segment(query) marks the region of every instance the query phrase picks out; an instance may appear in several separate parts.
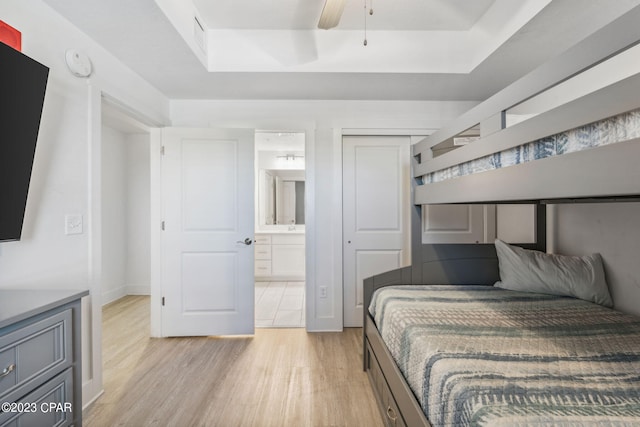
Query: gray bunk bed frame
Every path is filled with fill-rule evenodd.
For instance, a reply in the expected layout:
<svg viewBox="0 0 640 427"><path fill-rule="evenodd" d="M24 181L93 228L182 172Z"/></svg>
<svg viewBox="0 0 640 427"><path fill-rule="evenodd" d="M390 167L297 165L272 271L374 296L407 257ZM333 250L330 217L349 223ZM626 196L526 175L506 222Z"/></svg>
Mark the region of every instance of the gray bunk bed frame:
<svg viewBox="0 0 640 427"><path fill-rule="evenodd" d="M413 206L411 219L412 239L412 265L383 273L364 279L363 284L364 309L363 314L363 370L367 373L386 426L401 427L431 426L417 400L386 346L368 309L375 291L386 286L401 285L483 285L492 286L499 278L498 260L494 244L422 244L420 231L421 206ZM547 247L546 204L574 203L607 203L640 202L640 196L628 196L630 197L563 199L518 202L535 205L535 243L515 243L515 245L528 249L546 252Z"/></svg>
<svg viewBox="0 0 640 427"><path fill-rule="evenodd" d="M636 154L640 148L640 137L612 149L616 158L609 158L609 146L563 156L568 160L552 158L531 162L540 165L526 164L435 184L422 185L423 176L431 171L429 150L438 143L469 128L481 120L507 108L579 73L629 47L640 43L640 28L636 25L640 17L640 5L570 49L566 55L552 60L466 113L448 127L442 129L414 146L411 197L414 205L411 213L412 265L364 279L363 286L363 367L368 375L386 426L430 426L429 422L383 341L368 310L374 292L380 288L393 285L492 285L499 280L498 261L494 244L422 244L421 221L421 203L504 204L523 203L536 205L535 243L517 245L529 249L546 251L546 205L562 203L611 202L640 201L640 189L637 184ZM541 136L550 135L605 117L638 108L637 89L638 75L534 118L533 125L524 124L503 131L503 135L489 136L497 146L501 146L501 138L518 139L525 143ZM534 178L527 172L535 168L539 171L538 178L552 177L552 182L563 186L543 185L540 192L527 185L526 200L519 200L520 194L493 190L492 182L520 180L511 190L522 188ZM564 161L577 162L593 173L578 177L566 176ZM594 158L613 162L618 168L601 170L589 163ZM468 152L469 159L478 157L487 145L471 145L460 151ZM461 181L465 183L466 192L462 196L455 190ZM607 175L616 174L606 186L601 186ZM439 158L434 162L447 166ZM576 187L588 189L584 191L575 191ZM593 105L602 107L594 112Z"/></svg>

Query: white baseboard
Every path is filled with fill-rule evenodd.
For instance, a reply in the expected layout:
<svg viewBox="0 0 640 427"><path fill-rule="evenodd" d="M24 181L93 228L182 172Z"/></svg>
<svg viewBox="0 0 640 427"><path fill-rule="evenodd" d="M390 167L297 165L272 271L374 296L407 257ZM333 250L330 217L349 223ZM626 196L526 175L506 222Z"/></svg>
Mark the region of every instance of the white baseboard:
<svg viewBox="0 0 640 427"><path fill-rule="evenodd" d="M92 379L83 383L82 391L83 411L87 408L104 394L104 389L101 388L95 391L95 383Z"/></svg>
<svg viewBox="0 0 640 427"><path fill-rule="evenodd" d="M115 301L127 295L150 295L150 285L130 284L129 285L125 285L112 290L104 291L102 295L102 304L103 306L110 303Z"/></svg>
<svg viewBox="0 0 640 427"><path fill-rule="evenodd" d="M126 294L127 295L150 295L151 293L151 288L149 284L143 285L145 284L130 284L125 286Z"/></svg>
<svg viewBox="0 0 640 427"><path fill-rule="evenodd" d="M270 276L254 276L255 281L280 282L298 282L305 281L305 276L283 276L274 275Z"/></svg>
<svg viewBox="0 0 640 427"><path fill-rule="evenodd" d="M102 304L103 306L119 299L127 295L125 286L122 286L115 289L110 290L106 291L103 291L102 296Z"/></svg>

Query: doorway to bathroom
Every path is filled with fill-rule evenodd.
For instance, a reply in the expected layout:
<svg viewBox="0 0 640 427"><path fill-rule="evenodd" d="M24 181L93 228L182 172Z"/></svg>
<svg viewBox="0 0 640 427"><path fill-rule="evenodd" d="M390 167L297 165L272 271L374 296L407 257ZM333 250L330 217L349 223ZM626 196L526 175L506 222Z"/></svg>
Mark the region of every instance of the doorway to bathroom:
<svg viewBox="0 0 640 427"><path fill-rule="evenodd" d="M255 204L255 327L260 328L296 328L305 327L305 183L305 133L288 131L257 131L255 135L255 161L256 167Z"/></svg>

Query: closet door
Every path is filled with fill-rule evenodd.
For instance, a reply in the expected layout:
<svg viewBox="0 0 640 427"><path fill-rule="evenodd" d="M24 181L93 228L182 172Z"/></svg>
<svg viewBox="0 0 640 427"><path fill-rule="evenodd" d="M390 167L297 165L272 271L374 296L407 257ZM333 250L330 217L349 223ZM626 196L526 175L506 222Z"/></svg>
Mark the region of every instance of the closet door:
<svg viewBox="0 0 640 427"><path fill-rule="evenodd" d="M422 244L438 244L443 243L454 244L493 243L496 235L496 205L423 205L422 210Z"/></svg>
<svg viewBox="0 0 640 427"><path fill-rule="evenodd" d="M410 138L390 136L344 136L343 141L343 279L344 301L344 327L362 327L363 315L363 279L382 272L409 265L410 259Z"/></svg>

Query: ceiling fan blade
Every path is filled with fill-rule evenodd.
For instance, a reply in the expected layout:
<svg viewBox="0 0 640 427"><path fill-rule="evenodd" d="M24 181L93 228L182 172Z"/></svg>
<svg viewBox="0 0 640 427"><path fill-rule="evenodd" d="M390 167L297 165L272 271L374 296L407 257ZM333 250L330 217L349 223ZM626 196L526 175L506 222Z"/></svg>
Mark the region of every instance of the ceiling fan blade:
<svg viewBox="0 0 640 427"><path fill-rule="evenodd" d="M318 28L323 29L329 29L334 27L338 25L344 9L347 0L326 0L318 23Z"/></svg>

